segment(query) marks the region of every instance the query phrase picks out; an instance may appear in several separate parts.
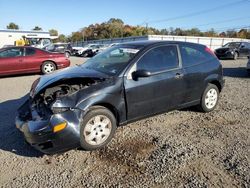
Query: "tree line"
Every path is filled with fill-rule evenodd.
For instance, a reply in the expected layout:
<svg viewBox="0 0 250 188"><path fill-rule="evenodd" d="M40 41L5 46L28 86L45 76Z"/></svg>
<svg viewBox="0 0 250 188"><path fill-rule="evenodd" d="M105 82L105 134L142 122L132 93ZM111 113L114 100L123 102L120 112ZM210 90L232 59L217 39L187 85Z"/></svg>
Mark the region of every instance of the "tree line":
<svg viewBox="0 0 250 188"><path fill-rule="evenodd" d="M55 39L55 42L69 42L93 40L105 39L125 37L135 36L154 35L166 35L187 36L191 36L214 37L220 37L239 38L243 38L250 39L250 30L248 29L233 30L233 29L220 32L217 31L212 28L212 29L206 31L202 31L197 28L186 29L178 28L158 29L152 27L138 26L140 25L134 26L126 24L120 19L115 18L111 18L106 22L92 24L86 27L82 28L77 31L73 32L67 36L63 34L59 35L58 39ZM5 27L8 29L19 29L18 25L14 23L10 23ZM55 29L48 30L52 36L57 36L59 32ZM42 27L36 26L31 30L42 31Z"/></svg>

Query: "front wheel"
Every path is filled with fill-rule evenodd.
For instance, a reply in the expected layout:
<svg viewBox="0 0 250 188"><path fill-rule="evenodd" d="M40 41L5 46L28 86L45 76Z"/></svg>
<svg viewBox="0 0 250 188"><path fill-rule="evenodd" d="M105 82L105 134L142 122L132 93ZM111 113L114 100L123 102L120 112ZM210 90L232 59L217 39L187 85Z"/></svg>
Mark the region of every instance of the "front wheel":
<svg viewBox="0 0 250 188"><path fill-rule="evenodd" d="M219 95L219 91L216 85L212 84L208 84L208 85L203 93L200 106L199 106L202 111L205 112L210 112L214 110L218 103Z"/></svg>
<svg viewBox="0 0 250 188"><path fill-rule="evenodd" d="M69 52L65 52L65 57L69 58L70 57L70 53Z"/></svg>
<svg viewBox="0 0 250 188"><path fill-rule="evenodd" d="M93 150L98 149L103 147L109 143L113 137L117 126L116 124L116 120L112 112L110 111L106 108L99 106L95 107L92 107L89 112L85 115L81 124L80 131L80 143L82 148L86 150Z"/></svg>

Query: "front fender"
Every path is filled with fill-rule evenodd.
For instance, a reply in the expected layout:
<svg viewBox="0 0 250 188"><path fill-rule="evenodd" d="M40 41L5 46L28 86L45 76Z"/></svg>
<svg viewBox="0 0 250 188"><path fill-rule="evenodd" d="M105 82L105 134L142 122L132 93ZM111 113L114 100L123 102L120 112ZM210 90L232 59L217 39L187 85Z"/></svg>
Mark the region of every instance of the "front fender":
<svg viewBox="0 0 250 188"><path fill-rule="evenodd" d="M117 92L116 94L108 94L96 93L78 102L78 103L76 106L76 108L78 108L86 112L87 111L88 111L90 107L97 105L101 105L108 108L114 108L109 110L113 111L114 110L118 113L119 118L116 120L120 121L117 123L120 123L126 121L126 111L125 100L123 95L121 92L118 96Z"/></svg>

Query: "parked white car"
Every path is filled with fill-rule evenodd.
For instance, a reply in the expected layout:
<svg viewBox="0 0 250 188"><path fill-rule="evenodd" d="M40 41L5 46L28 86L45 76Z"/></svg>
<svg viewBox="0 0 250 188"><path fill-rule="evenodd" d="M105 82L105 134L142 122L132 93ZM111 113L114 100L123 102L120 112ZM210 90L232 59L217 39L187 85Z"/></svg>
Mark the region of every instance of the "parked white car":
<svg viewBox="0 0 250 188"><path fill-rule="evenodd" d="M104 45L102 44L89 44L85 46L78 50L78 53L77 51L76 55L86 57L90 57L94 56L97 52L102 51L103 51L104 47Z"/></svg>
<svg viewBox="0 0 250 188"><path fill-rule="evenodd" d="M112 43L110 44L109 44L105 47L108 48L109 48L119 44L120 43Z"/></svg>

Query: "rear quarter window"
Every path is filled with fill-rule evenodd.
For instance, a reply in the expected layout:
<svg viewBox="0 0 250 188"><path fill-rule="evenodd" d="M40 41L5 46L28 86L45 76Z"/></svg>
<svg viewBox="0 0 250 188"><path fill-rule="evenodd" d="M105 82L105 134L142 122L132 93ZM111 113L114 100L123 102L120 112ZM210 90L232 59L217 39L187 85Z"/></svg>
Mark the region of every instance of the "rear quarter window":
<svg viewBox="0 0 250 188"><path fill-rule="evenodd" d="M207 62L208 61L215 58L212 54L208 53L205 49L205 47L201 46L188 45L182 44L181 46L180 44L180 48L182 59L183 68L184 67L186 67L195 65Z"/></svg>
<svg viewBox="0 0 250 188"><path fill-rule="evenodd" d="M26 52L25 55L28 56L34 55L36 53L35 49L30 48L26 48Z"/></svg>

